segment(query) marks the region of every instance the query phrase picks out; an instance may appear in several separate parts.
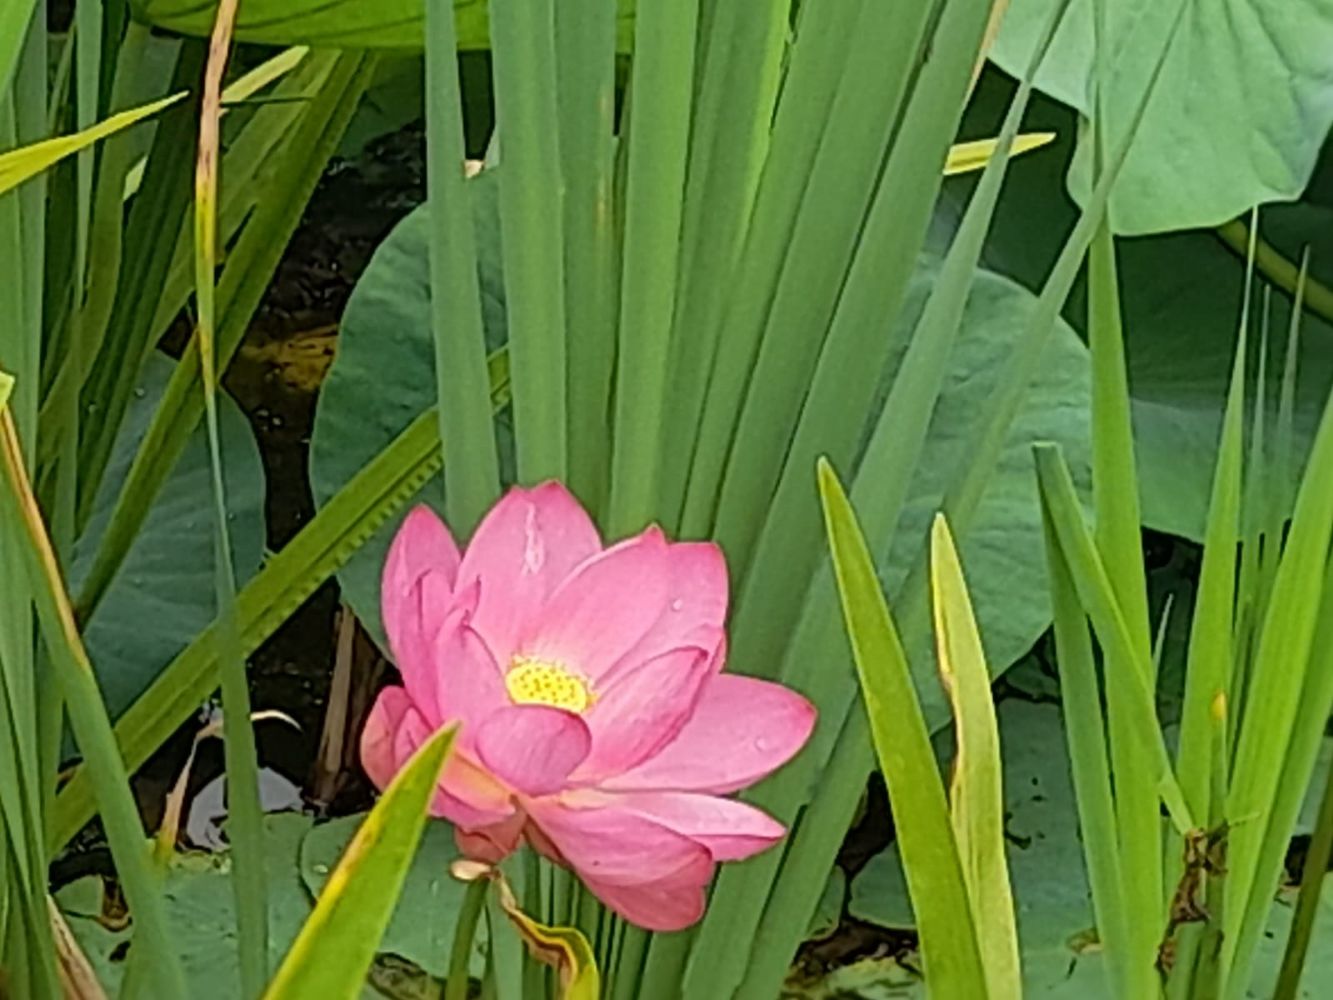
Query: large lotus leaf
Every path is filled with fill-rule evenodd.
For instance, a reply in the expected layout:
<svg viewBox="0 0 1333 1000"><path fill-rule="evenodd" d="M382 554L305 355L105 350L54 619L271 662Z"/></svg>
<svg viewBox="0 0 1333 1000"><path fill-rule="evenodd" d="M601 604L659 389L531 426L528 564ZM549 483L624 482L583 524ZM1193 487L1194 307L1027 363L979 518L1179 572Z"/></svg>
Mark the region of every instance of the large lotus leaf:
<svg viewBox="0 0 1333 1000"><path fill-rule="evenodd" d="M1305 186L1333 118L1333 77L1329 71L1329 52L1333 51L1333 0L1198 0L1185 4L1185 14L1132 147L1112 203L1112 219L1117 232L1139 234L1219 224L1262 202L1297 198ZM1073 0L1037 77L1037 87L1085 114L1092 112L1098 57L1111 64L1104 97L1107 134L1113 143L1123 136L1179 4L1173 0L1125 0L1106 4L1107 38L1094 44L1094 10L1102 0ZM992 54L997 64L1020 76L1057 0L1012 0ZM1069 181L1080 198L1088 189L1089 143L1083 144Z"/></svg>
<svg viewBox="0 0 1333 1000"><path fill-rule="evenodd" d="M423 43L424 8L419 0L244 0L239 7L234 35L238 41L274 45L307 45L327 48L420 49ZM217 4L190 0L131 0L136 18L158 27L185 34L205 36L211 32ZM461 49L483 49L489 46L488 9L485 0L454 0L458 39ZM634 0L620 0L620 44L626 48L632 32Z"/></svg>
<svg viewBox="0 0 1333 1000"><path fill-rule="evenodd" d="M321 397L312 447L312 475L317 501L324 502L435 399L433 353L428 324L427 217L419 208L382 245L355 289L340 332L338 353ZM1061 323L972 529L963 542L963 553L992 664L998 671L1020 657L1049 623L1038 503L1029 447L1034 439L1058 440L1063 444L1079 479L1086 480L1088 383L1086 352L1072 329ZM895 545L885 546L881 569L889 587L899 584L920 553L931 519L954 473L967 461L971 435L1009 352L1031 319L1034 298L1007 278L981 273L965 310L964 328ZM340 574L344 595L375 636L382 636L378 613L379 573L397 518L359 552ZM480 185L478 229L488 338L493 349L504 337L502 286L492 190ZM901 323L914 322L932 285L934 270L926 265L912 285ZM418 497L437 506L443 489L439 476ZM507 452L508 430L502 425L502 452ZM863 474L890 475L895 470L866 470ZM887 377L901 358L891 358Z"/></svg>
<svg viewBox="0 0 1333 1000"><path fill-rule="evenodd" d="M190 997L204 1000L238 1000L241 996L233 895L229 854L177 853L163 886L163 900L190 987ZM311 910L311 897L300 880L297 852L313 821L296 813L265 816L265 852L270 930L270 965L275 968ZM115 995L125 971L129 930L110 930L99 921L100 877L88 876L62 888L56 895L75 936L110 995Z"/></svg>
<svg viewBox="0 0 1333 1000"><path fill-rule="evenodd" d="M1118 258L1144 524L1150 527L1197 540L1202 534L1244 286L1245 261L1210 230L1118 240ZM1054 101L1034 100L1026 127L1057 131L1057 142L1012 164L983 258L985 265L1039 291L1077 215L1059 180L1072 155L1075 115ZM1267 210L1262 221L1263 234L1290 257L1297 257L1304 243L1313 245L1313 271L1327 283L1333 272L1333 154L1324 153L1307 199ZM1333 380L1333 355L1328 350L1333 327L1309 311L1303 316L1294 440L1300 457L1306 453ZM999 73L985 73L962 126L968 137L996 129L1014 88ZM1272 288L1266 391L1272 428L1290 310L1290 297L1284 289ZM946 183L931 240L937 247L951 233L975 181L961 178ZM1081 284L1071 297L1066 315L1077 328L1083 328L1086 306ZM1264 300L1268 282L1260 280L1256 290L1256 315ZM1258 328L1252 337L1251 373L1257 360Z"/></svg>
<svg viewBox="0 0 1333 1000"><path fill-rule="evenodd" d="M435 403L434 350L429 327L428 212L424 205L405 217L376 251L348 302L338 336L336 358L321 391L311 444L311 479L316 502L322 505L366 463L392 442L422 411ZM493 176L485 172L467 185L475 200L479 274L488 347L493 350L503 344L506 334L496 194ZM422 489L409 507L374 534L339 574L343 594L373 635L383 641L378 609L379 573L393 536L410 506L426 501L442 509L443 477L437 474ZM505 418L497 428L503 454L512 456L511 434Z"/></svg>
<svg viewBox="0 0 1333 1000"><path fill-rule="evenodd" d="M1026 996L1081 997L1090 1000L1109 996L1095 943L1092 913L1060 710L1057 705L1009 698L1000 704L998 714L1003 752L1009 862L1018 920ZM888 928L907 929L915 925L896 844L871 859L852 881L848 911L851 916ZM1275 904L1256 965L1254 996L1270 996L1291 916L1291 899L1285 893ZM1305 982L1323 982L1333 975L1333 934L1327 921L1333 906L1333 882L1326 882ZM923 996L918 987L901 996Z"/></svg>
<svg viewBox="0 0 1333 1000"><path fill-rule="evenodd" d="M211 473L206 437L202 426L195 432L153 505L116 578L85 629L85 637L107 707L113 718L123 712L173 658L215 618ZM218 414L235 568L241 583L259 569L264 545L264 476L258 449L247 419L225 394ZM172 361L154 353L141 372L87 526L75 549L69 578L75 594L88 571L119 492L173 370Z"/></svg>
<svg viewBox="0 0 1333 1000"><path fill-rule="evenodd" d="M437 977L445 976L455 924L467 887L450 875L450 864L459 857L452 826L442 821L429 822L404 884L403 892L379 947L380 952L392 954ZM305 837L300 847L300 875L311 896L318 896L345 847L365 817L362 813L315 826ZM474 972L479 975L484 969L486 937L484 927L479 929L473 955Z"/></svg>
<svg viewBox="0 0 1333 1000"><path fill-rule="evenodd" d="M973 522L960 540L961 554L991 669L998 674L1024 655L1051 622L1039 502L1030 447L1035 440L1056 441L1063 446L1077 485L1086 492L1089 481L1089 372L1086 348L1063 320L1057 326ZM1032 322L1035 300L1029 292L1004 277L979 270L968 299L954 357L940 397L902 519L878 567L888 592L894 592L921 554L933 518L951 482L969 462L980 421L1004 371L1005 363ZM927 265L913 279L900 323L914 322L931 288L935 269ZM928 718L935 720L947 717L939 685L923 685ZM929 648L917 650L913 662L930 662ZM896 370L899 358L890 359L889 372ZM864 468L858 475L877 474Z"/></svg>

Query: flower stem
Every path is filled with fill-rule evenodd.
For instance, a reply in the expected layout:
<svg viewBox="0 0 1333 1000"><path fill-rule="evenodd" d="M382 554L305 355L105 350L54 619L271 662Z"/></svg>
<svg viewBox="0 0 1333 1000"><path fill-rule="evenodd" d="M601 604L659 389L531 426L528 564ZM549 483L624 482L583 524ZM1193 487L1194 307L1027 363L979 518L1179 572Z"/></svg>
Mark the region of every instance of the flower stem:
<svg viewBox="0 0 1333 1000"><path fill-rule="evenodd" d="M446 982L443 992L443 1000L467 1000L468 994L470 957L479 917L484 907L489 881L483 877L469 883L455 928Z"/></svg>

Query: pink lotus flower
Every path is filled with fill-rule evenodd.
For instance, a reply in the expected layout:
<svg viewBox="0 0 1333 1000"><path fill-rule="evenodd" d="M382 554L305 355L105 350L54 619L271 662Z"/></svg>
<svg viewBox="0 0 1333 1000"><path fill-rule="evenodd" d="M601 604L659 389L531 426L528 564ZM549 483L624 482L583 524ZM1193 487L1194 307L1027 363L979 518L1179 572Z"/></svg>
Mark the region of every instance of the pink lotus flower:
<svg viewBox="0 0 1333 1000"><path fill-rule="evenodd" d="M795 755L810 734L816 712L805 699L778 684L721 672L725 660L726 566L717 545L701 543L669 544L657 527L605 549L587 513L555 482L510 492L490 511L462 556L445 525L424 506L411 512L392 546L383 576L382 615L405 686L383 690L362 732L361 757L367 774L382 789L427 735L446 723L461 722L460 736L431 808L455 824L461 850L472 859L495 862L526 840L543 855L574 870L597 898L632 922L657 931L688 927L703 914L705 888L718 862L745 858L775 843L785 832L781 824L749 805L721 797L758 781Z"/></svg>

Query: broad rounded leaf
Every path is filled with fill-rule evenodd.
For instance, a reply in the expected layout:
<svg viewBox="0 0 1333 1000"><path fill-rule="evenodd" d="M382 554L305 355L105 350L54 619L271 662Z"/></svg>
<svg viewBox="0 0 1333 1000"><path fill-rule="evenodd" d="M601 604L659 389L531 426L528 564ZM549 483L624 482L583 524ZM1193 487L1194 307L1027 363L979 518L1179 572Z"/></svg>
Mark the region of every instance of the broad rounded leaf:
<svg viewBox="0 0 1333 1000"><path fill-rule="evenodd" d="M152 507L117 576L83 633L110 715L117 718L158 675L215 618L214 533L211 511L211 471L206 437L202 424L196 431ZM243 584L260 566L264 541L264 474L256 442L247 420L227 394L220 395L219 426L237 584ZM83 536L76 543L70 575L71 589L75 594L89 568L131 463L171 375L174 364L164 356L152 354L140 374Z"/></svg>
<svg viewBox="0 0 1333 1000"><path fill-rule="evenodd" d="M174 855L163 889L166 912L174 932L173 940L181 954L192 1000L237 1000L241 998L233 894L229 855L190 852ZM300 882L297 871L299 845L313 823L310 818L293 814L274 814L265 817L265 843L270 929L269 952L271 966L276 966L311 911L311 897ZM130 929L110 930L99 921L101 878L93 874L61 888L55 895L75 936L109 995L116 995L126 967L126 948L132 936Z"/></svg>
<svg viewBox="0 0 1333 1000"><path fill-rule="evenodd" d="M1030 450L1034 440L1059 441L1081 488L1090 483L1089 432L1090 387L1087 351L1072 329L1061 321L1057 326L972 524L957 542L991 671L998 674L1024 655L1051 622L1039 502ZM902 519L887 553L881 539L879 568L888 594L894 594L923 552L933 519L952 480L967 463L985 407L997 387L1005 363L1032 320L1036 298L1013 281L981 270L975 277L949 373L946 378ZM935 272L928 266L912 280L902 322L914 322L926 299ZM937 683L922 685L923 710L932 724L948 717L947 706ZM932 654L927 647L913 652L912 663L931 663ZM895 474L895 470L862 469L857 476ZM890 360L889 373L896 369L900 358Z"/></svg>
<svg viewBox="0 0 1333 1000"><path fill-rule="evenodd" d="M1112 221L1117 232L1139 234L1222 223L1262 202L1293 199L1304 189L1333 118L1333 78L1329 72L1329 54L1333 49L1333 0L1199 0L1189 3L1112 199ZM1179 4L1176 0L1127 0L1107 5L1107 40L1094 44L1094 11L1098 0L1073 0L1037 78L1037 87L1086 115L1092 111L1097 57L1110 61L1110 79L1105 98L1108 136L1113 144L1122 136ZM1010 74L1020 75L1057 0L1012 0L991 55ZM1090 143L1084 143L1070 176L1071 189L1080 194L1088 190Z"/></svg>
<svg viewBox="0 0 1333 1000"><path fill-rule="evenodd" d="M311 481L317 504L324 503L436 400L434 349L429 326L428 208L421 205L399 223L376 252L348 302L338 338L336 358L321 391L311 444ZM443 510L443 475L437 475L359 550L338 576L346 599L382 646L384 638L379 611L379 577L390 543L407 511L419 501ZM487 171L467 184L475 200L478 265L488 349L494 350L504 343L506 330L494 177ZM502 414L497 429L503 457L513 455L507 414ZM512 459L502 471L512 481Z"/></svg>

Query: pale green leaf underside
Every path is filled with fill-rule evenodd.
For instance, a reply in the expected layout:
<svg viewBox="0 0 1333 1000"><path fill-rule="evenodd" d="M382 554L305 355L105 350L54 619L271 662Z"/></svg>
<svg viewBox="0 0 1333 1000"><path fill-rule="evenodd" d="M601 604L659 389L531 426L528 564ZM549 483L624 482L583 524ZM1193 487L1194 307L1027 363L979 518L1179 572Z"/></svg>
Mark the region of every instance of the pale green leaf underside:
<svg viewBox="0 0 1333 1000"><path fill-rule="evenodd" d="M1110 204L1115 231L1138 234L1222 223L1261 202L1292 199L1302 192L1333 119L1333 80L1328 71L1328 53L1333 50L1333 0L1198 0L1189 7ZM1110 38L1103 51L1113 60L1107 103L1109 142L1119 140L1175 5L1153 0L1123 0L1107 5ZM1074 0L1036 81L1038 88L1086 114L1092 106L1094 81L1093 0ZM1013 0L991 56L1009 73L1021 71L1054 0ZM1070 173L1071 189L1080 196L1088 190L1090 143L1084 143Z"/></svg>

